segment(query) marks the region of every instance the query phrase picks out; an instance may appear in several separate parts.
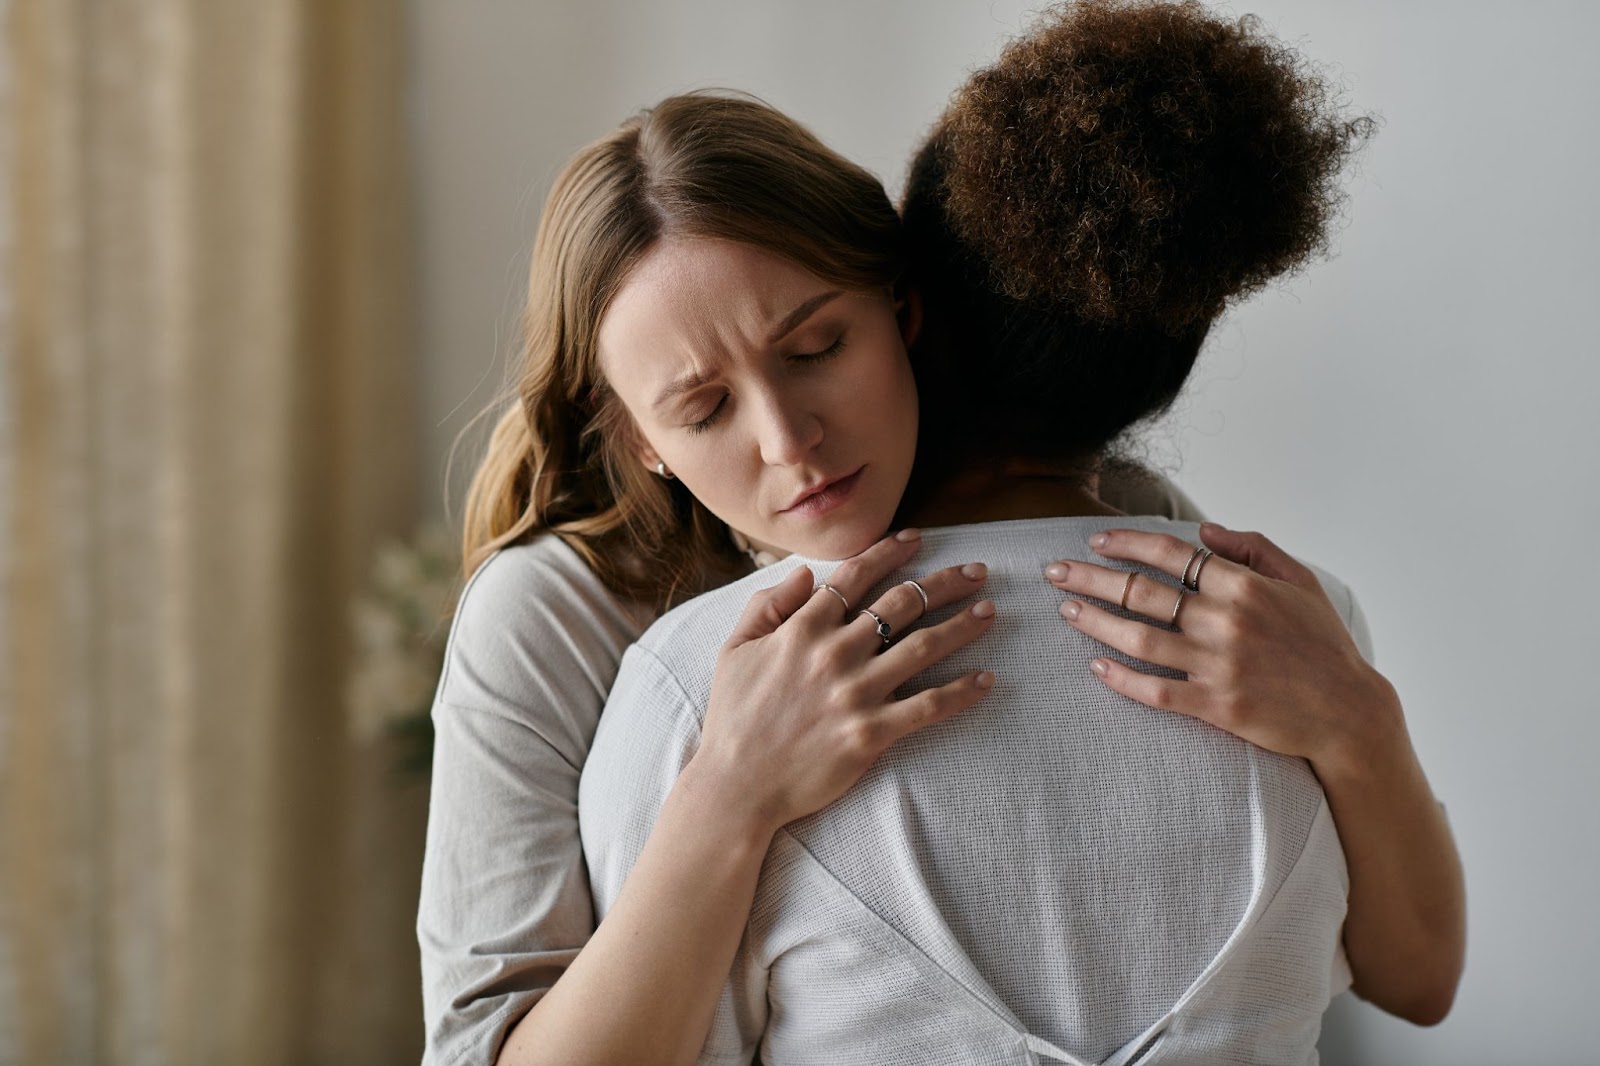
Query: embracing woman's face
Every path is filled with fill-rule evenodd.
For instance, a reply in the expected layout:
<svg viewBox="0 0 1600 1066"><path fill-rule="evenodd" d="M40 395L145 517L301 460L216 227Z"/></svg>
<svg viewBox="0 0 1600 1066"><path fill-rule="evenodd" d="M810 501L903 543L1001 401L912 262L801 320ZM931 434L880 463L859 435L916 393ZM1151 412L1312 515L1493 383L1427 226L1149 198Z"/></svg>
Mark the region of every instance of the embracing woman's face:
<svg viewBox="0 0 1600 1066"><path fill-rule="evenodd" d="M900 320L888 289L870 293L842 291L780 257L748 245L714 240L660 241L630 273L601 323L598 339L601 368L640 430L639 459L653 471L661 461L708 509L762 548L839 559L862 551L887 530L910 475L916 443L917 401Z"/></svg>

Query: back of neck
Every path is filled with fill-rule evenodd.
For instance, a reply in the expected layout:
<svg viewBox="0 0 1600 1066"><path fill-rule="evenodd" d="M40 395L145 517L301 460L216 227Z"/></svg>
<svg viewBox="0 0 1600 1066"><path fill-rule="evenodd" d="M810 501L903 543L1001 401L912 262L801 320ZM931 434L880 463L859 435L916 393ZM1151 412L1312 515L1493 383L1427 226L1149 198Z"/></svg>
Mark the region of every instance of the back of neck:
<svg viewBox="0 0 1600 1066"><path fill-rule="evenodd" d="M969 462L923 487L915 504L900 515L907 525L930 527L970 523L1051 517L1084 516L1114 516L1123 513L1099 500L1097 476L1062 466L1023 459Z"/></svg>

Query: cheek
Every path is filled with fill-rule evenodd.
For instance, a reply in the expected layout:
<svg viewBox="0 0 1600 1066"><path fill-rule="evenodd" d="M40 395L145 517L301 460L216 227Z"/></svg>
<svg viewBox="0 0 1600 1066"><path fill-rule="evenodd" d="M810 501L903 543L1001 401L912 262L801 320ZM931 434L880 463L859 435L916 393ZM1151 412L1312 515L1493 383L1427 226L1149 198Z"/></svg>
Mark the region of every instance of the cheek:
<svg viewBox="0 0 1600 1066"><path fill-rule="evenodd" d="M732 446L715 432L704 437L681 435L658 450L674 474L697 499L720 518L737 526L741 516L749 509L756 496L754 474L748 464L739 461L743 450Z"/></svg>
<svg viewBox="0 0 1600 1066"><path fill-rule="evenodd" d="M876 437L895 447L897 453L914 451L917 425L917 397L914 377L908 360L902 350L894 350L875 361L870 381L858 383L854 400L877 428Z"/></svg>
<svg viewBox="0 0 1600 1066"><path fill-rule="evenodd" d="M675 475L689 487L704 486L713 490L730 478L732 464L729 449L716 446L715 435L702 437L679 434L663 448L658 449Z"/></svg>

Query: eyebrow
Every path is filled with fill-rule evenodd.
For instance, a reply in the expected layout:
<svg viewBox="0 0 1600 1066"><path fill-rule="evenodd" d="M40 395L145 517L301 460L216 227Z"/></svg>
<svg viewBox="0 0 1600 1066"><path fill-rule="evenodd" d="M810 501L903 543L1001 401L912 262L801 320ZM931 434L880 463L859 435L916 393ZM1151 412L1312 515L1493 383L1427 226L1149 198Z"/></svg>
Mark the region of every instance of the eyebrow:
<svg viewBox="0 0 1600 1066"><path fill-rule="evenodd" d="M652 410L659 410L671 400L676 397L699 388L708 382L709 378L698 372L693 372L676 380L665 387L652 404Z"/></svg>
<svg viewBox="0 0 1600 1066"><path fill-rule="evenodd" d="M816 295L800 304L780 321L765 340L768 345L775 344L797 328L817 310L842 294L842 290L833 290ZM674 398L703 386L710 379L698 372L692 372L667 385L652 403L652 409L658 410Z"/></svg>
<svg viewBox="0 0 1600 1066"><path fill-rule="evenodd" d="M769 345L777 343L794 330L819 308L841 295L843 290L833 290L816 295L798 306L777 325L767 339Z"/></svg>

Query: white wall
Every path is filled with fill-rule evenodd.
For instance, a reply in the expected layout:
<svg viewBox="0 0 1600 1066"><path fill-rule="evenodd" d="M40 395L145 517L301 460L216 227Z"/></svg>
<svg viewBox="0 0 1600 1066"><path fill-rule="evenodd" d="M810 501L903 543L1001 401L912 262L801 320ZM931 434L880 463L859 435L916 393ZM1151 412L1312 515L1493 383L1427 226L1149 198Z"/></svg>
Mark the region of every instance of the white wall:
<svg viewBox="0 0 1600 1066"><path fill-rule="evenodd" d="M1600 348L1592 329L1600 272L1597 196L1600 6L1578 3L1267 1L1239 6L1341 73L1354 101L1385 119L1358 172L1337 258L1238 310L1218 332L1156 456L1182 456L1178 477L1218 519L1262 530L1340 573L1361 592L1384 666L1404 694L1416 744L1451 815L1467 865L1471 914L1470 962L1454 1014L1437 1030L1418 1030L1355 1004L1336 1010L1325 1043L1329 1063L1593 1062L1587 1012L1600 933L1591 905L1600 875L1599 699L1580 669L1600 648ZM898 189L907 153L968 69L992 56L1032 6L1014 1L890 0L880 3L591 0L582 6L483 0L414 0L427 483L436 495L448 442L500 381L499 363L525 282L526 252L549 179L569 152L639 106L681 88L722 84L753 91L798 117Z"/></svg>

